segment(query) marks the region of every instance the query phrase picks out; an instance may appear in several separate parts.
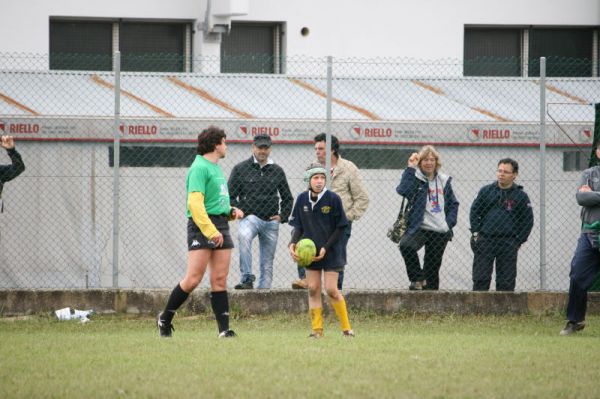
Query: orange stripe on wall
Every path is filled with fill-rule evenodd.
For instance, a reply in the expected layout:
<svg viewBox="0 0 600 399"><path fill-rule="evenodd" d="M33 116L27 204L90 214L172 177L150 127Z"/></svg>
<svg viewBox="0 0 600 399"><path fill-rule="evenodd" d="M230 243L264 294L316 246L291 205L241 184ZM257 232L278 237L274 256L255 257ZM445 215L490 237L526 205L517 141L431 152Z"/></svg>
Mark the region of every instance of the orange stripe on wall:
<svg viewBox="0 0 600 399"><path fill-rule="evenodd" d="M450 100L466 106L475 111L482 114L492 118L498 121L505 122L510 122L510 119L505 118L490 111L482 108L476 107L471 106L455 100L447 96L445 92L441 89L437 87L427 84L418 80L411 80L411 82L418 86L430 91L438 95L447 97Z"/></svg>
<svg viewBox="0 0 600 399"><path fill-rule="evenodd" d="M586 105L590 102L577 96L573 95L554 86L549 84L546 84L547 89L558 94L575 101L581 104Z"/></svg>
<svg viewBox="0 0 600 399"><path fill-rule="evenodd" d="M229 104L221 100L204 90L186 83L179 79L174 77L167 77L167 79L176 85L198 96L223 108L235 114L240 117L253 120L254 116L243 111L239 110L235 108Z"/></svg>
<svg viewBox="0 0 600 399"><path fill-rule="evenodd" d="M121 93L130 98L146 106L156 113L166 117L174 117L174 115L160 108L137 96L125 90L121 90ZM110 83L105 81L95 74L91 76L92 81L104 87L108 88L112 90L114 89L114 85Z"/></svg>
<svg viewBox="0 0 600 399"><path fill-rule="evenodd" d="M411 80L412 83L427 90L434 92L436 94L440 95L445 96L445 93L441 89L425 83L417 80Z"/></svg>
<svg viewBox="0 0 600 399"><path fill-rule="evenodd" d="M340 105L350 109L365 116L370 119L375 120L380 120L380 118L375 114L361 107L354 105L342 100L333 97L332 101ZM326 94L316 87L300 79L294 78L288 78L291 82L315 94L324 98L328 98Z"/></svg>
<svg viewBox="0 0 600 399"><path fill-rule="evenodd" d="M503 122L511 122L511 120L503 117L485 109L480 108L476 107L469 107L473 110L490 117L498 121Z"/></svg>
<svg viewBox="0 0 600 399"><path fill-rule="evenodd" d="M0 94L0 99L1 99L10 105L37 116L40 115L39 113L19 102L8 96L1 93Z"/></svg>

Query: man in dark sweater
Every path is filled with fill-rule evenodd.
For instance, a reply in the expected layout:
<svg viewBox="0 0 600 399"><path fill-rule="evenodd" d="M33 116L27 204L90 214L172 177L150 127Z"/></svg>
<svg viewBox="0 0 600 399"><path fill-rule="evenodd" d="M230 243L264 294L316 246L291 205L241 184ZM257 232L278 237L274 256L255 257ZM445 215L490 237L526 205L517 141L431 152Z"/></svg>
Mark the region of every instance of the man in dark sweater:
<svg viewBox="0 0 600 399"><path fill-rule="evenodd" d="M533 214L530 199L521 186L514 183L518 173L518 163L514 160L506 157L498 162L497 171L497 181L481 188L470 209L471 245L474 253L473 270L473 291L487 291L490 287L492 273L495 260L496 266L496 291L514 291L516 282L517 268L517 254L522 244L526 242L533 226Z"/></svg>
<svg viewBox="0 0 600 399"><path fill-rule="evenodd" d="M270 159L272 141L268 135L256 135L252 147L253 156L233 167L228 183L231 205L240 209L244 212L245 216L240 222L238 232L238 241L241 281L233 288L238 289L254 289L255 276L252 272L252 241L257 235L259 239L259 252L260 274L257 285L257 289L267 289L271 288L273 274L273 262L278 236L279 224L287 222L292 209L293 199L284 170Z"/></svg>
<svg viewBox="0 0 600 399"><path fill-rule="evenodd" d="M6 149L7 153L11 160L11 164L4 165L0 165L0 214L3 210L2 193L4 183L9 181L15 178L22 173L25 169L23 161L19 153L16 151L14 139L12 136L1 136L0 145L2 148Z"/></svg>

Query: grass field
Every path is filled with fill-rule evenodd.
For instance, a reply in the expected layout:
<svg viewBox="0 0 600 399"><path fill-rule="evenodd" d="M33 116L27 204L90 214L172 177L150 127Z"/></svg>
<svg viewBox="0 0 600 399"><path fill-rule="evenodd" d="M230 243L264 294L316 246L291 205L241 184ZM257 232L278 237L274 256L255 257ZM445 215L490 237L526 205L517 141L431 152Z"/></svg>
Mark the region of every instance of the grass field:
<svg viewBox="0 0 600 399"><path fill-rule="evenodd" d="M596 398L600 396L598 384L600 353L600 317L589 317L587 329L573 337L558 337L563 321L561 316L475 317L397 315L393 316L351 315L357 336L353 339L342 337L331 315L327 317L325 339L313 340L307 338L309 324L306 317L279 314L269 317L248 317L232 320L232 327L240 336L235 339L216 339L215 322L206 316L176 317L173 339L158 339L153 319L121 316L94 316L91 323L59 322L50 317L36 316L25 319L0 319L0 398L32 398L43 397L66 398L166 397L241 398L344 398L480 398Z"/></svg>

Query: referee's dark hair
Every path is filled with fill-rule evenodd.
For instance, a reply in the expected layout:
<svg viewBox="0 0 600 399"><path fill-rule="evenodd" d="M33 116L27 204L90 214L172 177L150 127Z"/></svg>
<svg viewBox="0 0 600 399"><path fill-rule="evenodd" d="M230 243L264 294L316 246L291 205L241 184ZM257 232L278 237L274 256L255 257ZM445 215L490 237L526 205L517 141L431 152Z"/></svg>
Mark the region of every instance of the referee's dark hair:
<svg viewBox="0 0 600 399"><path fill-rule="evenodd" d="M203 130L198 136L197 153L201 155L214 151L217 145L221 144L226 135L223 129L221 129L215 126L210 126Z"/></svg>
<svg viewBox="0 0 600 399"><path fill-rule="evenodd" d="M339 141L337 137L333 135L331 135L331 150L332 152L336 157L339 156ZM314 138L314 143L321 142L321 141L326 142L326 137L327 137L325 133L319 133L321 134L317 134Z"/></svg>

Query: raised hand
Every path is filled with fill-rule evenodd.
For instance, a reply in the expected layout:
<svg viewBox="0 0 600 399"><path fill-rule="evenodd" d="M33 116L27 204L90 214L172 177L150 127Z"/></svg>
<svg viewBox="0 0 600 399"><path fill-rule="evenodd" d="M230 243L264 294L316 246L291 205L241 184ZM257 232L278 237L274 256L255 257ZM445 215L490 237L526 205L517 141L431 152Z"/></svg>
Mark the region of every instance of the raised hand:
<svg viewBox="0 0 600 399"><path fill-rule="evenodd" d="M8 149L12 149L15 147L14 138L13 136L6 136L6 135L1 137L1 141L0 144L2 148Z"/></svg>
<svg viewBox="0 0 600 399"><path fill-rule="evenodd" d="M412 153L408 160L408 163L407 163L409 167L417 167L417 166L419 162L419 158L418 153L414 152L415 153Z"/></svg>

